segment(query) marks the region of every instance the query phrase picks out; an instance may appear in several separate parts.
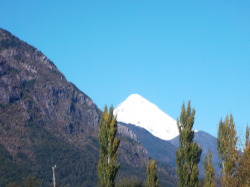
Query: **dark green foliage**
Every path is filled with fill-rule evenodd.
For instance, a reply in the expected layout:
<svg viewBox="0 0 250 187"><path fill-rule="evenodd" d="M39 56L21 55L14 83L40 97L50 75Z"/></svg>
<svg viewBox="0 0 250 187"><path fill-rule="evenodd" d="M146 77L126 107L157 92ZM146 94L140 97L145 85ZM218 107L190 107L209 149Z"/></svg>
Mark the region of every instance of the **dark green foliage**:
<svg viewBox="0 0 250 187"><path fill-rule="evenodd" d="M25 180L24 185L24 187L38 187L40 184L39 180L35 177L34 176L30 176Z"/></svg>
<svg viewBox="0 0 250 187"><path fill-rule="evenodd" d="M116 187L142 187L144 186L142 182L138 179L134 177L130 178L126 178L119 180L115 186Z"/></svg>
<svg viewBox="0 0 250 187"><path fill-rule="evenodd" d="M119 168L119 164L116 163L117 151L120 143L120 139L116 138L117 128L117 123L116 119L113 114L113 107L111 106L108 112L107 106L106 108L105 106L104 111L99 126L99 134L98 136L100 148L98 167L99 185L103 187L112 187L114 186L114 182L117 172Z"/></svg>
<svg viewBox="0 0 250 187"><path fill-rule="evenodd" d="M23 85L26 90L26 91L30 91L29 90L34 88L35 80L33 79L34 80L25 81L23 84Z"/></svg>
<svg viewBox="0 0 250 187"><path fill-rule="evenodd" d="M42 177L44 180L44 178L51 182L52 176L52 166L57 165L55 173L58 186L67 185L73 186L90 185L96 185L97 178L95 172L94 174L95 169L95 165L97 160L97 151L91 147L85 147L84 151L80 151L80 150L64 142L60 142L56 139L51 137L49 141L39 143L34 149L36 156L37 163L34 169L38 172L37 175ZM51 142L48 144L45 142ZM46 161L43 159L46 158Z"/></svg>
<svg viewBox="0 0 250 187"><path fill-rule="evenodd" d="M20 185L20 184L16 182L12 182L4 186L7 187L39 187L41 186L40 183L39 179L35 178L37 177L32 176L28 176L23 183L23 185Z"/></svg>
<svg viewBox="0 0 250 187"><path fill-rule="evenodd" d="M30 171L27 168L24 164L20 164L16 161L14 157L10 155L8 151L0 144L0 186L2 186L11 183L10 185L20 184L26 177ZM16 181L15 184L11 182Z"/></svg>
<svg viewBox="0 0 250 187"><path fill-rule="evenodd" d="M19 42L18 39L17 41L15 37L12 38L12 40L8 40L10 39L6 37L5 39L4 36L1 35L1 32L0 34L0 38L1 36L2 40L0 40L0 51L4 49L6 49L14 47L19 47L21 46L21 42Z"/></svg>
<svg viewBox="0 0 250 187"><path fill-rule="evenodd" d="M179 147L176 153L177 170L178 178L178 186L183 187L197 187L199 183L198 176L199 176L198 163L199 163L202 150L199 147L196 142L193 142L194 136L194 131L192 130L194 123L195 117L195 110L191 109L190 102L188 102L188 105L186 109L184 104L183 103L182 110L180 115L180 119L177 120L177 124L179 131L180 135L179 136Z"/></svg>
<svg viewBox="0 0 250 187"><path fill-rule="evenodd" d="M235 177L235 173L237 172L238 154L237 147L236 147L238 139L236 135L235 125L234 122L233 117L231 114L229 118L227 115L225 121L220 120L219 127L217 141L218 150L219 156L221 160L221 182L222 186L237 186L237 181Z"/></svg>
<svg viewBox="0 0 250 187"><path fill-rule="evenodd" d="M152 161L148 163L147 168L147 177L146 186L149 187L157 187L158 185L158 180L156 166L156 162L157 161L153 160Z"/></svg>
<svg viewBox="0 0 250 187"><path fill-rule="evenodd" d="M249 132L250 130L247 124L246 130L245 143L245 147L249 146L250 144L250 139Z"/></svg>
<svg viewBox="0 0 250 187"><path fill-rule="evenodd" d="M21 187L21 185L20 185L16 182L12 182L8 184L4 187Z"/></svg>
<svg viewBox="0 0 250 187"><path fill-rule="evenodd" d="M204 183L204 187L215 187L215 181L214 176L215 178L214 168L212 164L212 155L210 151L205 157L204 164L205 176Z"/></svg>
<svg viewBox="0 0 250 187"><path fill-rule="evenodd" d="M23 183L29 175L34 175L39 181L42 186L52 186L52 166L56 164L57 165L56 176L58 186L96 186L97 182L96 167L98 158L98 151L94 148L98 145L93 145L94 147L86 146L85 145L84 150L79 149L57 138L52 136L47 132L41 128L36 130L35 131L36 127L29 127L31 131L31 136L37 137L35 144L32 145L31 150L35 158L30 158L27 154L23 152L19 152L15 157L11 156L0 144L0 185L2 186L10 183L15 180L19 184L23 184Z"/></svg>

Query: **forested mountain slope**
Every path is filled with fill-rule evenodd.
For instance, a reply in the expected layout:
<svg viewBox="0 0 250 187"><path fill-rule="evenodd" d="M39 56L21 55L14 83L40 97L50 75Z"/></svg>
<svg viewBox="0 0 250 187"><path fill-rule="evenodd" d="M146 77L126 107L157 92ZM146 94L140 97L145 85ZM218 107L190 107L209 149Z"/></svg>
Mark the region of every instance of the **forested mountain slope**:
<svg viewBox="0 0 250 187"><path fill-rule="evenodd" d="M96 169L97 165L99 148L97 139L98 131L98 125L101 115L101 111L89 97L78 89L72 83L68 82L64 76L48 58L35 48L20 40L7 31L0 29L0 142L0 186L13 182L21 184L30 176L34 176L39 179L41 186L49 186L52 182L52 171L51 167L56 164L56 175L58 186L95 186L97 183L97 174ZM137 142L120 134L121 142L118 158L121 163L121 167L118 173L118 178L134 176L142 180L145 180L145 168L149 158L147 151ZM164 177L165 184L175 185L175 178L170 176L164 167L161 172Z"/></svg>

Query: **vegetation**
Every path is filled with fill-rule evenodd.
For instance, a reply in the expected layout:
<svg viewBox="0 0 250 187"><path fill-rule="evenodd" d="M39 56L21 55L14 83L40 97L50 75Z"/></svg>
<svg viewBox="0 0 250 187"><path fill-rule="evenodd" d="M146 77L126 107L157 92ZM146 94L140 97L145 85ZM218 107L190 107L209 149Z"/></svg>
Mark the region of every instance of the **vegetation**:
<svg viewBox="0 0 250 187"><path fill-rule="evenodd" d="M239 167L237 175L236 175L238 179L237 178L239 186L246 187L250 186L250 145L249 132L249 128L247 125L246 130L246 135L245 146L243 154L240 158L239 163Z"/></svg>
<svg viewBox="0 0 250 187"><path fill-rule="evenodd" d="M0 143L0 186L3 186L9 183L13 183L14 186L14 180L16 185L17 184L21 183L24 180L26 175L28 175L29 170L22 164L21 164L14 162L13 161L14 158L12 156Z"/></svg>
<svg viewBox="0 0 250 187"><path fill-rule="evenodd" d="M4 54L0 62L1 76L1 87L0 118L0 186L13 185L24 186L24 183L29 176L33 176L37 178L41 186L52 186L52 166L56 164L57 168L55 175L58 186L97 186L98 176L97 171L99 147L98 140L98 124L101 116L101 112L89 98L72 84L68 82L65 78L57 69L52 62L48 59L38 50L15 37L8 32L0 28L0 51L8 55L5 59ZM122 136L123 146L119 151L118 157L121 164L117 178L135 176L143 182L146 178L146 164L148 160L148 156L142 147L138 142ZM162 171L158 174L167 178L171 185L175 184L174 172L164 165Z"/></svg>
<svg viewBox="0 0 250 187"><path fill-rule="evenodd" d="M24 185L24 187L38 187L40 184L39 180L35 177L34 176L30 176L25 180Z"/></svg>
<svg viewBox="0 0 250 187"><path fill-rule="evenodd" d="M146 186L149 187L157 187L158 185L158 179L156 167L156 162L157 161L153 160L152 161L148 163L147 168L147 177Z"/></svg>
<svg viewBox="0 0 250 187"><path fill-rule="evenodd" d="M236 147L238 139L236 136L235 124L234 123L233 117L231 114L230 117L226 115L225 121L220 121L219 125L217 141L218 150L219 156L221 160L221 182L222 186L229 186L233 185L234 186L238 186L237 181L235 177L235 174L237 170L238 156L238 152Z"/></svg>
<svg viewBox="0 0 250 187"><path fill-rule="evenodd" d="M116 136L117 130L117 123L113 113L113 107L105 108L99 127L99 135L97 139L97 126L101 112L94 104L90 106L89 98L82 93L73 85L67 82L64 77L48 59L38 50L15 37L0 28L0 52L8 49L8 58L2 57L0 64L2 85L2 101L0 107L0 186L15 187L52 186L52 166L57 164L56 177L58 186L96 186L99 177L100 186L132 187L149 186L157 186L160 177L159 185L166 186L175 186L176 179L174 171L170 167L158 162L157 175L155 161L149 163L147 169L147 180L144 185L142 181L146 180L146 163L148 159L146 152L144 157L138 155L139 143L121 135L122 144ZM249 128L246 128L246 142L242 153L237 147L238 137L237 139L233 115L226 117L224 121L220 120L218 132L218 150L221 161L221 186L233 186L246 187L250 186L250 151ZM200 160L201 150L193 140L194 136L193 128L195 112L188 101L187 109L183 103L181 114L177 124L180 134L179 140L180 146L176 154L178 181L178 186L198 186L198 177L199 173L197 165ZM204 165L206 178L201 182L202 186L214 186L214 171L211 161L213 155L207 154ZM120 157L121 169L116 160L116 156ZM121 147L120 152L117 156L117 147ZM98 163L98 151L100 147L100 155ZM116 177L116 185L113 184ZM135 179L130 177L136 175ZM119 175L116 176L119 168Z"/></svg>
<svg viewBox="0 0 250 187"><path fill-rule="evenodd" d="M144 186L142 182L141 183L140 179L133 177L131 178L124 178L118 181L116 185L114 186L117 187L142 187Z"/></svg>
<svg viewBox="0 0 250 187"><path fill-rule="evenodd" d="M81 150L59 139L52 136L41 128L29 127L32 133L27 136L37 136L36 143L31 145L30 151L31 151L34 157L30 157L27 153L23 152L26 148L25 147L16 154L16 156L13 156L0 144L0 186L19 184L20 186L25 183L28 185L33 180L28 176L33 175L42 186L52 186L52 165L56 164L58 166L58 170L56 170L56 175L58 186L66 186L70 184L70 186L86 186L88 185L95 186L97 181L96 168L98 157L97 159L98 152L92 147L84 147L84 151Z"/></svg>
<svg viewBox="0 0 250 187"><path fill-rule="evenodd" d="M116 119L113 114L113 107L111 106L108 112L107 106L106 108L105 106L104 111L99 126L99 134L98 136L100 148L100 152L98 165L98 169L99 185L103 187L112 187L114 186L114 182L117 172L119 168L119 164L116 163L117 151L120 143L120 139L116 138L117 128L117 123Z"/></svg>
<svg viewBox="0 0 250 187"><path fill-rule="evenodd" d="M205 176L204 183L204 187L215 187L215 180L214 176L215 178L214 168L212 164L212 155L210 151L205 157L204 164Z"/></svg>
<svg viewBox="0 0 250 187"><path fill-rule="evenodd" d="M188 105L186 109L184 104L183 103L180 117L181 118L177 120L177 124L179 131L179 147L176 153L177 170L178 178L178 186L181 187L197 187L199 184L198 175L199 177L198 163L199 163L202 150L199 147L196 142L193 141L194 136L194 132L192 129L194 124L195 116L195 110L191 109L190 102L188 102Z"/></svg>
<svg viewBox="0 0 250 187"><path fill-rule="evenodd" d="M21 187L21 185L20 185L16 182L12 182L8 184L7 183L6 187Z"/></svg>
<svg viewBox="0 0 250 187"><path fill-rule="evenodd" d="M247 125L246 129L246 134L245 147L243 153L237 149L238 138L236 134L235 126L234 121L232 115L226 117L225 121L220 121L218 132L217 145L218 143L218 150L221 161L221 185L226 187L227 186L235 186L246 187L250 186L250 151L249 128Z"/></svg>

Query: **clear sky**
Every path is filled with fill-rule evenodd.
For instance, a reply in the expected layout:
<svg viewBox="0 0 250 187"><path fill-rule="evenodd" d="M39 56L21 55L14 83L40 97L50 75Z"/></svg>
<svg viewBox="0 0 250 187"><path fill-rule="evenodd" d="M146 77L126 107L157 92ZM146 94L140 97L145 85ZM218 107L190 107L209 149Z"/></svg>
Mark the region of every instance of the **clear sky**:
<svg viewBox="0 0 250 187"><path fill-rule="evenodd" d="M8 30L21 39L41 50L48 58L52 60L61 72L82 91L91 97L101 110L105 104L116 106L132 93L137 93L154 103L165 112L176 119L179 115L182 103L191 100L191 104L196 110L196 118L195 129L207 131L216 137L219 120L231 112L234 116L239 135L244 134L246 124L250 122L250 0L244 0L144 0L116 0L112 1L106 0L63 0L59 1L53 0L0 0L0 27Z"/></svg>

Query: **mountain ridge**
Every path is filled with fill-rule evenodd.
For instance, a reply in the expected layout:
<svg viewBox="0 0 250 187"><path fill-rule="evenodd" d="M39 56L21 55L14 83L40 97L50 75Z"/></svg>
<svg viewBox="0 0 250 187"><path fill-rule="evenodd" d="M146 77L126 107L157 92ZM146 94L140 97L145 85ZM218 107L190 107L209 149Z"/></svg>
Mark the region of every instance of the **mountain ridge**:
<svg viewBox="0 0 250 187"><path fill-rule="evenodd" d="M41 186L49 186L52 184L51 167L56 164L57 166L56 172L57 182L59 186L97 186L97 173L96 168L99 154L98 135L98 124L101 117L101 111L89 97L78 89L75 85L67 81L65 77L47 57L35 48L24 42L5 30L0 28L0 93L2 97L0 99L0 152L4 154L0 154L0 185L6 185L12 182L16 182L21 185L28 176L32 175L39 179ZM141 180L145 179L146 164L149 160L149 156L143 147L137 142L120 134L121 141L118 153L118 161L122 164L117 176L118 182L120 178L135 176ZM169 175L165 168L161 168L161 175L169 179L161 183L175 186L176 180Z"/></svg>
<svg viewBox="0 0 250 187"><path fill-rule="evenodd" d="M132 131L137 141L139 141L144 148L148 151L150 157L162 163L164 163L174 168L176 167L175 159L177 147L176 147L169 141L163 140L153 135L148 131L145 129L141 127L136 126L132 124L127 124L119 122L120 127L121 126L125 126L126 127Z"/></svg>

